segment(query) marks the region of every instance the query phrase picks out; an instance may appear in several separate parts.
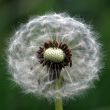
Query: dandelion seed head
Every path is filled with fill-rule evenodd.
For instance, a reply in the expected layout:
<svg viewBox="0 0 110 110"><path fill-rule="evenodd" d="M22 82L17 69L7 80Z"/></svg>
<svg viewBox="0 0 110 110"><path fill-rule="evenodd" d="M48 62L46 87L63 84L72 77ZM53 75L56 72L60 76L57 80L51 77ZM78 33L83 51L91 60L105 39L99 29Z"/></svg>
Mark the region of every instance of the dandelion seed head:
<svg viewBox="0 0 110 110"><path fill-rule="evenodd" d="M76 18L72 18L67 15L63 14L47 14L43 16L39 16L31 19L25 24L20 27L13 36L10 40L9 46L8 49L8 61L10 73L13 77L13 80L24 89L26 93L32 93L35 95L40 95L44 96L48 98L53 98L58 91L63 98L67 97L71 99L71 96L75 97L74 96L81 93L85 90L93 85L95 79L98 79L98 73L101 68L100 57L100 44L97 42L96 37L97 37L93 31L91 31L91 27L82 22L77 20ZM55 90L54 85L54 80L58 78L62 78L62 85L60 89L59 90Z"/></svg>

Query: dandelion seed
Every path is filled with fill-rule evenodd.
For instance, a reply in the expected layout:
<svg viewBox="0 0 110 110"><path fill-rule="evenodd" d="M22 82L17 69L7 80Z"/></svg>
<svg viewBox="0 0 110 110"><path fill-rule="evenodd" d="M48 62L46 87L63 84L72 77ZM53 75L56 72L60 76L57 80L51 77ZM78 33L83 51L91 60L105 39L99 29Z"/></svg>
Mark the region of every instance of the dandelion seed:
<svg viewBox="0 0 110 110"><path fill-rule="evenodd" d="M99 71L101 67L100 58L100 46L96 39L96 35L91 30L90 26L87 25L79 21L78 22L76 18L72 18L64 14L45 14L47 15L37 17L30 19L28 23L20 27L10 41L8 51L8 58L9 68L13 77L13 80L17 83L23 88L26 90L24 91L28 93L32 93L35 95L41 95L49 99L54 98L56 93L59 92L60 96L64 98L69 98L73 97L74 99L74 96L81 93L88 88L92 86L94 79L98 79L98 71ZM59 79L61 80L60 88L55 89L55 81Z"/></svg>

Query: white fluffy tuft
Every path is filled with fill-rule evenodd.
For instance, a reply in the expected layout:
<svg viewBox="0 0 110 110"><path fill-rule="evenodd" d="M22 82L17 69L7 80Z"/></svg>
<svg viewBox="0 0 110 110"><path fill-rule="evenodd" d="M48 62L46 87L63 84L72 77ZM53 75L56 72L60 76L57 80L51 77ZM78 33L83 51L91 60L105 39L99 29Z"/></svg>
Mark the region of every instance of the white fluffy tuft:
<svg viewBox="0 0 110 110"><path fill-rule="evenodd" d="M49 74L46 67L41 65L38 60L36 56L36 53L38 50L44 43L45 42L49 40L55 40L60 41L67 44L71 50L72 52L72 67L68 67L64 68L61 72L61 74L64 78L64 83L62 87L59 91L59 92L63 98L67 97L69 98L78 94L89 87L93 84L94 79L98 79L98 70L99 72L101 66L100 59L100 48L99 43L96 42L95 33L91 32L91 28L79 21L66 15L60 14L47 14L47 15L36 17L32 19L30 19L28 23L24 25L18 30L17 30L15 34L12 38L9 45L8 54L8 60L10 72L13 77L14 81L18 84L23 88L24 88L26 93L32 93L36 95L42 95L48 98L54 98L54 96L57 91L53 89L53 82L48 80ZM39 83L40 80L40 85Z"/></svg>

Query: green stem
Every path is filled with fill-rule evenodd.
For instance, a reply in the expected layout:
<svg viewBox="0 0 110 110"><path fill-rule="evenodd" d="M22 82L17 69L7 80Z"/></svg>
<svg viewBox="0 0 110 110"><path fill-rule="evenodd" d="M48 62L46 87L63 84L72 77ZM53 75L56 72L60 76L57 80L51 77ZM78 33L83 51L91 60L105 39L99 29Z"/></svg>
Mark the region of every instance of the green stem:
<svg viewBox="0 0 110 110"><path fill-rule="evenodd" d="M55 110L63 110L63 106L62 99L59 93L56 93L55 100ZM61 80L59 79L56 80L56 84L55 87L56 85L56 90L60 89L61 85Z"/></svg>

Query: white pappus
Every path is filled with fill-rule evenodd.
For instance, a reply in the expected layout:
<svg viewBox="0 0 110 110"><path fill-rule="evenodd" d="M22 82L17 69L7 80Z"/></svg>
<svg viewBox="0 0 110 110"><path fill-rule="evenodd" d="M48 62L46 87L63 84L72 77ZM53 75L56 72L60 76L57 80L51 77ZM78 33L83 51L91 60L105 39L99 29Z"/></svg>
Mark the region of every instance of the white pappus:
<svg viewBox="0 0 110 110"><path fill-rule="evenodd" d="M29 22L20 27L13 36L10 40L8 50L8 62L10 73L13 77L13 80L24 89L26 93L32 93L35 95L42 95L47 98L54 98L56 92L59 92L62 97L65 98L70 98L81 93L85 90L93 85L94 79L98 79L98 73L101 67L100 58L100 44L97 42L96 37L97 37L93 31L91 31L91 27L82 22L77 20L76 18L72 18L65 14L59 14L53 13L55 14L47 14L43 16L39 16L29 20ZM62 82L61 88L58 89L60 90L55 90L54 86L54 82L57 78L61 78Z"/></svg>

